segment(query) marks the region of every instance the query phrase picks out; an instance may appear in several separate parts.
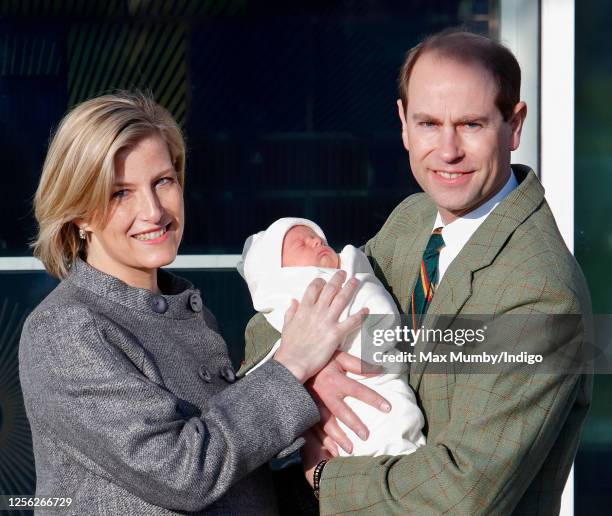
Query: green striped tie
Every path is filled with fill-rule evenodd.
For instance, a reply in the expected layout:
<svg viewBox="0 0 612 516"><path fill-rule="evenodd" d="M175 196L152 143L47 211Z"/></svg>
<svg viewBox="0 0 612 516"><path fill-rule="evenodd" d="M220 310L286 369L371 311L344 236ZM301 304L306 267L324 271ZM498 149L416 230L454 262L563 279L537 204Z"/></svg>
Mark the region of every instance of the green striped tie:
<svg viewBox="0 0 612 516"><path fill-rule="evenodd" d="M440 250L445 246L442 234L442 228L440 227L433 230L423 255L418 276L411 297L408 309L408 313L411 317L413 328L415 329L420 325L422 317L426 312L433 297L434 292L438 282L438 268L439 256Z"/></svg>

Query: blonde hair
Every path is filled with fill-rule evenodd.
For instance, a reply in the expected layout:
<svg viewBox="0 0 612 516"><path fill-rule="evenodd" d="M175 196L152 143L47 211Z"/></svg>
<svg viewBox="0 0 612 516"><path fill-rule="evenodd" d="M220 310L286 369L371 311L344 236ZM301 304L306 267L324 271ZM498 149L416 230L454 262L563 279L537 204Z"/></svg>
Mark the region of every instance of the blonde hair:
<svg viewBox="0 0 612 516"><path fill-rule="evenodd" d="M85 241L79 238L78 229L74 221L78 219L104 224L107 219L112 186L115 178L115 156L119 150L131 147L147 136L158 134L165 140L181 187L184 185L185 146L181 130L168 111L157 104L151 97L139 92L119 92L88 100L75 107L61 121L51 141L34 200L35 216L39 226L37 237L32 244L34 255L40 259L50 274L61 279L65 276L79 254L86 252Z"/></svg>

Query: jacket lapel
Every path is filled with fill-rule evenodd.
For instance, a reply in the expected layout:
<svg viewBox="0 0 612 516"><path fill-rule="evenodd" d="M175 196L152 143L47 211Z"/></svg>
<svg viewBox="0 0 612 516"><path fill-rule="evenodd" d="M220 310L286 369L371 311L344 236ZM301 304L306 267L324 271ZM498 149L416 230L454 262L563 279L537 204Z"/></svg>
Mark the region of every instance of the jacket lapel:
<svg viewBox="0 0 612 516"><path fill-rule="evenodd" d="M435 206L432 202L421 214L419 222L414 226L418 229L411 234L403 235L397 241L394 252L393 260L392 279L391 283L395 288L393 290L400 306L401 313L407 312L410 301L412 290L416 281L423 252L429 239L437 211Z"/></svg>
<svg viewBox="0 0 612 516"><path fill-rule="evenodd" d="M424 320L427 327L446 329L457 315L472 294L472 283L474 272L491 265L493 261L517 227L538 208L544 198L544 189L533 171L527 167L520 165L513 165L512 167L519 184L489 215L473 235L450 265L436 291ZM427 364L419 361L410 368L410 384L416 391L419 387L422 376ZM427 343L416 347L416 351L433 351L437 343Z"/></svg>

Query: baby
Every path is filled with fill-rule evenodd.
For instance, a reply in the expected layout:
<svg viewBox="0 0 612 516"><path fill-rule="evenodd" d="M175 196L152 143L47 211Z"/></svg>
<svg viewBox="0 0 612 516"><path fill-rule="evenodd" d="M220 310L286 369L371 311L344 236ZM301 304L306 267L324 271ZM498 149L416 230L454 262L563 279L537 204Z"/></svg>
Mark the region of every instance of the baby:
<svg viewBox="0 0 612 516"><path fill-rule="evenodd" d="M339 268L347 272L347 279L355 276L361 283L348 307L341 316L341 320L367 306L370 314L398 314L394 301L376 277L365 254L355 247L347 244L339 255L327 245L325 235L319 226L312 221L296 218L283 218L276 221L265 230L249 237L245 244L238 270L246 281L251 294L255 310L261 312L272 326L280 332L283 326L284 315L293 299L301 300L305 290L313 279L320 278L328 281ZM353 443L353 455L370 456L408 454L426 443L422 431L424 419L404 373L382 374L374 377L350 376L376 391L392 404L392 412L384 413L356 399L347 398L346 402L370 430L370 437L365 442L339 421L342 428ZM361 359L361 332L357 332L346 340L341 349ZM280 338L266 355L249 356L252 350L246 350L245 363L256 363L247 374L272 357L280 345ZM340 448L340 455L347 456L346 452Z"/></svg>

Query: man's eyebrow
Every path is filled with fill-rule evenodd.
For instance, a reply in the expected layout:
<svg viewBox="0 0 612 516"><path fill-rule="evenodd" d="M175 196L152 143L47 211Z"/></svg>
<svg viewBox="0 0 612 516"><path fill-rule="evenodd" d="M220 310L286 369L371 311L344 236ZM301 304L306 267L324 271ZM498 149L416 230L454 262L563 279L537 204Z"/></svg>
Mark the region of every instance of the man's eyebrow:
<svg viewBox="0 0 612 516"><path fill-rule="evenodd" d="M473 123L478 122L483 124L489 122L489 118L487 116L475 114L469 114L458 118L455 121L456 124Z"/></svg>
<svg viewBox="0 0 612 516"><path fill-rule="evenodd" d="M426 113L418 112L419 113L414 113L411 118L414 120L419 120L421 121L426 120L434 122L439 122L439 120L435 117L431 115Z"/></svg>
<svg viewBox="0 0 612 516"><path fill-rule="evenodd" d="M489 118L487 116L478 114L469 114L461 116L453 121L454 124L477 123L485 124L489 122ZM418 112L420 113L414 113L411 118L416 121L426 121L436 123L440 123L440 120L433 116L426 113Z"/></svg>

